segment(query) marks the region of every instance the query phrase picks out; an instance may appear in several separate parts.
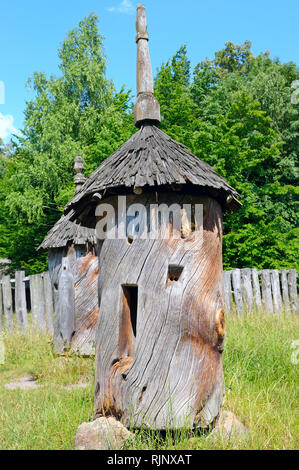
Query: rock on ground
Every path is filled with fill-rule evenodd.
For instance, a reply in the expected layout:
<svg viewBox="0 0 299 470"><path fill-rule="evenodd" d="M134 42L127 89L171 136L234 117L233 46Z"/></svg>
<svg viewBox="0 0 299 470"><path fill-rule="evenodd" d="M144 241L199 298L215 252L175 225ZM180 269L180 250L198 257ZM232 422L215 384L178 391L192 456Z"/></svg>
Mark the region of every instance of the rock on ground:
<svg viewBox="0 0 299 470"><path fill-rule="evenodd" d="M250 434L248 428L241 423L238 419L231 411L221 410L219 417L217 420L215 427L209 436L209 438L217 438L218 436L227 439L233 438L236 439L248 439Z"/></svg>
<svg viewBox="0 0 299 470"><path fill-rule="evenodd" d="M75 439L75 450L117 450L122 449L125 443L129 438L134 439L134 434L132 433L113 417L101 417L89 423L82 423L78 428Z"/></svg>

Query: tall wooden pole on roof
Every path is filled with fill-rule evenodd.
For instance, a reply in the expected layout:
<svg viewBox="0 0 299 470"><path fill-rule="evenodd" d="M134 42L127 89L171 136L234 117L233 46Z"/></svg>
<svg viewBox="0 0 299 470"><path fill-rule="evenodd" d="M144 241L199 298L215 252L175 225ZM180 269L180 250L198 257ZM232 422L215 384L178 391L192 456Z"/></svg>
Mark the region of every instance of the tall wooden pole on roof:
<svg viewBox="0 0 299 470"><path fill-rule="evenodd" d="M74 183L76 187L75 190L75 194L76 194L80 191L82 186L86 180L86 179L83 174L84 166L84 162L82 157L78 155L78 156L75 157L74 162L74 167L76 174L74 178Z"/></svg>
<svg viewBox="0 0 299 470"><path fill-rule="evenodd" d="M148 45L149 36L147 30L147 23L145 13L145 8L143 4L138 4L137 7L136 26L137 60L137 100L134 108L135 124L139 128L144 121L151 121L156 124L161 123L160 112L160 104L154 96L152 71Z"/></svg>

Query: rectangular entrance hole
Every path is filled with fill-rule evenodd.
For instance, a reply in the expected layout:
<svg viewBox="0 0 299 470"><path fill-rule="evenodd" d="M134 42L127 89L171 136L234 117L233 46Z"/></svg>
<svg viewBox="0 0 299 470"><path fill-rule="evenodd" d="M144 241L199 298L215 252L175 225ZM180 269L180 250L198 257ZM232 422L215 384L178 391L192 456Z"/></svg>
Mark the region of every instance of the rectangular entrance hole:
<svg viewBox="0 0 299 470"><path fill-rule="evenodd" d="M138 297L138 285L122 285L122 309L120 325L119 352L121 357L127 357L125 356L134 357L136 335L137 319Z"/></svg>

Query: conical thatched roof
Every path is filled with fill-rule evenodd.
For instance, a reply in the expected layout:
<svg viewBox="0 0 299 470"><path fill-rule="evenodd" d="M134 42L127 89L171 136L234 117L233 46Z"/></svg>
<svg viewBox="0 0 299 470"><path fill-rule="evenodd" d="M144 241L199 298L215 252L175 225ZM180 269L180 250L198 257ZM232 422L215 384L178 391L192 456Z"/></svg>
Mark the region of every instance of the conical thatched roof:
<svg viewBox="0 0 299 470"><path fill-rule="evenodd" d="M227 202L227 198L233 202L229 210L233 210L239 207L240 203L236 200L238 193L227 183L225 179L218 175L212 167L195 156L183 145L175 141L151 123L144 123L136 133L124 144L108 158L89 176L79 192L66 206L66 212L77 207L86 200L90 200L95 194L109 194L110 190L119 192L127 188L142 187L155 188L178 184L182 186L182 192L185 184L212 195L223 203Z"/></svg>
<svg viewBox="0 0 299 470"><path fill-rule="evenodd" d="M74 215L74 211L72 210L65 215L60 218L48 233L47 235L37 250L40 251L45 251L49 249L65 247L68 243L72 243L75 245L83 245L88 242L92 245L96 245L95 230L87 227L81 226L77 220L74 222L70 220Z"/></svg>

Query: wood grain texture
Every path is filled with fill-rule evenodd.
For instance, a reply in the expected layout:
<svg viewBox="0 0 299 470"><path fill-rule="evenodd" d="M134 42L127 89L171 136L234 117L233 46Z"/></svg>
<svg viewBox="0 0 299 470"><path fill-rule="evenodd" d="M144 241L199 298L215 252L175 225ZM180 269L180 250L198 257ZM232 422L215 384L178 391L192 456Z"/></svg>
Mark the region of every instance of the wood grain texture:
<svg viewBox="0 0 299 470"><path fill-rule="evenodd" d="M3 302L2 285L2 277L0 274L0 331L2 331L4 323L3 318L3 312L4 314L3 307Z"/></svg>
<svg viewBox="0 0 299 470"><path fill-rule="evenodd" d="M271 286L270 271L268 270L262 270L261 274L262 284L262 298L264 311L271 314L273 313L272 291Z"/></svg>
<svg viewBox="0 0 299 470"><path fill-rule="evenodd" d="M54 348L55 352L60 353L70 348L71 341L75 327L75 311L74 288L74 280L69 261L67 257L62 257L61 269L59 274L58 285L57 302L55 306L54 335Z"/></svg>
<svg viewBox="0 0 299 470"><path fill-rule="evenodd" d="M273 302L274 312L277 314L282 314L282 304L280 287L279 272L278 270L271 270L271 285L273 297Z"/></svg>
<svg viewBox="0 0 299 470"><path fill-rule="evenodd" d="M16 315L17 325L19 330L26 330L28 325L27 310L26 300L25 281L24 282L25 276L25 271L17 271L15 274L15 303Z"/></svg>
<svg viewBox="0 0 299 470"><path fill-rule="evenodd" d="M192 231L189 237L176 239L136 240L129 244L127 240L105 240L99 246L99 286L100 314L96 336L95 415L109 414L117 417L127 426L131 425L138 427L144 426L158 429L192 427L200 422L210 423L218 415L224 391L222 365L222 353L224 342L224 322L222 288L222 214L220 205L213 199L206 197L175 195L171 193L164 195L159 194L159 203L175 201L182 203L196 202L204 204L204 227L201 246ZM123 286L138 286L138 302L136 328L136 336L127 349L123 347L123 319L124 305ZM168 282L169 265L175 265L183 268L177 281ZM154 195L132 198L131 202L141 202L147 206L155 201ZM127 328L127 335L133 332Z"/></svg>
<svg viewBox="0 0 299 470"><path fill-rule="evenodd" d="M90 252L86 253L86 246L81 245L60 249L50 250L49 257L49 269L51 281L54 292L55 317L54 324L54 349L57 354L63 354L68 350L73 351L80 355L92 355L95 351L95 337L96 325L99 311L98 306L98 289L97 285L98 267L98 260L94 252ZM59 290L63 260L67 258L72 279L68 288L73 291L74 300L67 304L64 301L64 294L63 290ZM62 341L62 321L70 316L70 323L73 329L69 341ZM65 306L61 310L61 305Z"/></svg>
<svg viewBox="0 0 299 470"><path fill-rule="evenodd" d="M224 271L223 274L223 281L224 299L225 311L229 314L232 310L232 293L231 276L232 272L230 271Z"/></svg>
<svg viewBox="0 0 299 470"><path fill-rule="evenodd" d="M252 283L254 299L255 310L258 310L262 308L261 292L260 289L259 277L257 269L253 268L252 271Z"/></svg>
<svg viewBox="0 0 299 470"><path fill-rule="evenodd" d="M13 308L12 291L11 286L10 275L5 275L2 279L3 304L4 312L5 324L5 328L7 331L11 331L14 329L13 318Z"/></svg>
<svg viewBox="0 0 299 470"><path fill-rule="evenodd" d="M44 298L44 304L45 318L46 328L49 333L52 334L54 329L54 310L53 295L53 291L51 283L50 276L49 272L46 272L42 273L43 282Z"/></svg>
<svg viewBox="0 0 299 470"><path fill-rule="evenodd" d="M296 269L290 269L288 272L288 280L289 294L291 310L295 313L299 313L298 297L297 292L297 274Z"/></svg>
<svg viewBox="0 0 299 470"><path fill-rule="evenodd" d="M244 303L248 312L251 312L253 308L253 292L251 280L251 269L249 268L243 268L241 271L242 283L242 287Z"/></svg>
<svg viewBox="0 0 299 470"><path fill-rule="evenodd" d="M281 270L281 281L282 295L284 307L284 309L288 312L290 309L289 293L288 289L287 270Z"/></svg>
<svg viewBox="0 0 299 470"><path fill-rule="evenodd" d="M232 280L235 304L238 315L242 315L243 311L243 299L242 290L241 277L241 273L240 269L234 269L232 272Z"/></svg>

